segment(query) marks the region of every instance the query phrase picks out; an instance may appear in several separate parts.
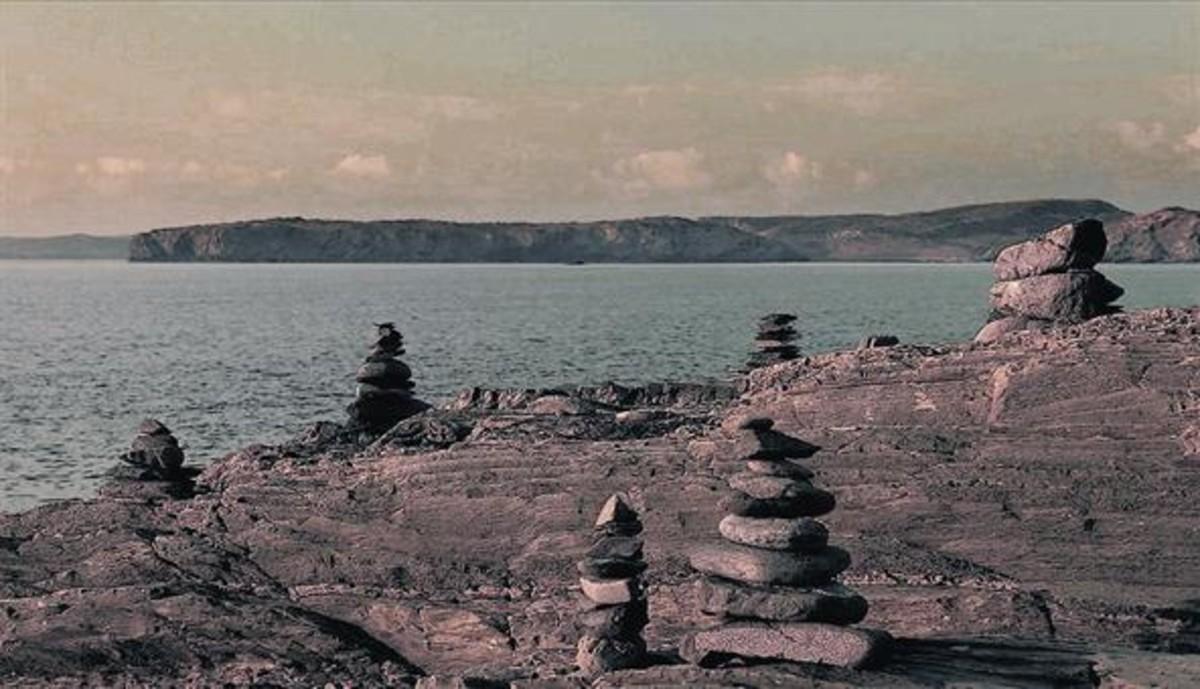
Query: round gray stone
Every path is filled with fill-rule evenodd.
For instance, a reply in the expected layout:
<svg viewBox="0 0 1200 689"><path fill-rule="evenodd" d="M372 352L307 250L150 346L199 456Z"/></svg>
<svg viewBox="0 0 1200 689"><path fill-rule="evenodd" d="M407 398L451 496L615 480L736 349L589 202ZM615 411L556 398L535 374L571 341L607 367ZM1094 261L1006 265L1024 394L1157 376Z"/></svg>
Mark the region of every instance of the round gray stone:
<svg viewBox="0 0 1200 689"><path fill-rule="evenodd" d="M756 584L766 584L796 586L820 586L829 582L849 566L851 556L845 551L831 545L816 553L794 553L756 548L730 543L722 542L698 547L691 552L689 560L692 567L700 572L732 580Z"/></svg>
<svg viewBox="0 0 1200 689"><path fill-rule="evenodd" d="M794 519L756 518L733 515L726 515L719 524L719 531L724 538L734 543L765 549L812 552L819 551L827 545L829 532L820 521L806 517Z"/></svg>
<svg viewBox="0 0 1200 689"><path fill-rule="evenodd" d="M794 621L821 622L843 625L855 624L864 618L868 610L868 603L865 598L841 584L831 583L821 587L807 588L751 585L715 577L704 577L696 582L696 592L701 610L709 614L730 618L753 619L772 621Z"/></svg>

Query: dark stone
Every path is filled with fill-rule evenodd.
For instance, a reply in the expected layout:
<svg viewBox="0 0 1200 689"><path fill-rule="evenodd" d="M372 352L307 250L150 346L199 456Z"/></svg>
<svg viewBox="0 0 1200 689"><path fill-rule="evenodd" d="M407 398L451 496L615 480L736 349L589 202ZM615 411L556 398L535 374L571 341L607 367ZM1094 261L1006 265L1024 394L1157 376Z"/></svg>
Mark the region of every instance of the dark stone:
<svg viewBox="0 0 1200 689"><path fill-rule="evenodd" d="M646 565L643 561L612 558L606 559L585 559L577 563L577 569L581 575L594 579L623 579L640 575L646 569Z"/></svg>
<svg viewBox="0 0 1200 689"><path fill-rule="evenodd" d="M828 543L828 530L822 523L810 518L786 519L756 518L728 515L720 521L719 530L723 538L731 542L758 548L807 552L821 551Z"/></svg>
<svg viewBox="0 0 1200 689"><path fill-rule="evenodd" d="M783 623L746 622L726 625L697 632L685 638L680 648L680 654L691 663L703 666L711 666L733 657L766 660L776 660L827 665L856 669L872 667L882 662L891 646L891 637L884 632L817 623Z"/></svg>
<svg viewBox="0 0 1200 689"><path fill-rule="evenodd" d="M644 662L646 651L645 641L637 637L628 638L594 637L589 635L581 637L577 646L576 663L581 673L590 675L637 667Z"/></svg>
<svg viewBox="0 0 1200 689"><path fill-rule="evenodd" d="M751 430L738 433L731 451L732 458L740 460L770 460L803 459L813 456L820 448L804 441L771 429L765 430Z"/></svg>
<svg viewBox="0 0 1200 689"><path fill-rule="evenodd" d="M597 539L587 552L586 557L593 559L622 558L633 560L641 559L643 554L643 540L637 537L627 536L609 536L605 535Z"/></svg>
<svg viewBox="0 0 1200 689"><path fill-rule="evenodd" d="M370 361L361 365L356 374L356 380L361 383L367 383L386 388L402 385L411 379L412 373L411 368L401 361L394 359L380 361Z"/></svg>
<svg viewBox="0 0 1200 689"><path fill-rule="evenodd" d="M899 338L893 335L869 335L860 340L858 345L858 349L886 348L895 346L899 344Z"/></svg>
<svg viewBox="0 0 1200 689"><path fill-rule="evenodd" d="M748 517L786 518L821 516L833 510L836 502L833 494L810 485L803 493L793 497L766 499L755 498L740 492L734 492L724 498L720 505L722 510L731 514Z"/></svg>
<svg viewBox="0 0 1200 689"><path fill-rule="evenodd" d="M702 545L693 550L689 557L690 565L697 571L727 579L750 583L795 586L820 586L828 583L850 565L850 557L847 552L834 546L828 546L817 553L795 553L749 547L726 542Z"/></svg>
<svg viewBox="0 0 1200 689"><path fill-rule="evenodd" d="M998 254L994 263L993 272L997 281L1007 281L1048 274L1065 272L1069 270L1090 269L1102 260L1107 248L1107 238L1101 222L1094 219L1087 219L1074 223L1070 223L1052 230L1041 237L1007 247Z"/></svg>
<svg viewBox="0 0 1200 689"><path fill-rule="evenodd" d="M749 472L763 475L787 477L801 479L810 479L815 476L814 472L803 465L787 460L755 460L746 460L746 467Z"/></svg>
<svg viewBox="0 0 1200 689"><path fill-rule="evenodd" d="M868 603L865 598L841 584L833 583L813 588L800 588L785 586L755 585L732 581L707 575L696 582L696 592L700 607L705 613L728 618L755 619L771 621L801 621L848 625L860 622L868 613Z"/></svg>
<svg viewBox="0 0 1200 689"><path fill-rule="evenodd" d="M615 637L630 638L636 636L648 623L648 603L644 597L625 604L599 607L588 606L576 616L576 626L582 634L598 637Z"/></svg>

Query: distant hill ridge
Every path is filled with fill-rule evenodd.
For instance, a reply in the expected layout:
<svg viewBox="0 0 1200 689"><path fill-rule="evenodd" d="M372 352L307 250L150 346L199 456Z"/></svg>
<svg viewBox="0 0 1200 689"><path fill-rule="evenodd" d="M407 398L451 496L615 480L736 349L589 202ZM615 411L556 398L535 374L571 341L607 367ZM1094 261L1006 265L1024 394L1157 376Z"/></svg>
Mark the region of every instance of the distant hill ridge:
<svg viewBox="0 0 1200 689"><path fill-rule="evenodd" d="M1104 221L1110 237L1109 262L1200 262L1200 213L1175 206L1136 216L1102 200L1049 199L968 205L915 213L782 216L651 217L595 222L457 222L420 219L361 221L277 218L159 229L129 237L127 253L112 254L115 244L126 239L78 236L40 239L0 239L0 257L128 257L131 261L180 262L657 262L886 261L960 262L990 260L1000 248L1079 218L1094 217ZM73 251L105 254L100 256L67 255ZM36 252L30 245L45 242ZM100 250L87 241L103 243Z"/></svg>

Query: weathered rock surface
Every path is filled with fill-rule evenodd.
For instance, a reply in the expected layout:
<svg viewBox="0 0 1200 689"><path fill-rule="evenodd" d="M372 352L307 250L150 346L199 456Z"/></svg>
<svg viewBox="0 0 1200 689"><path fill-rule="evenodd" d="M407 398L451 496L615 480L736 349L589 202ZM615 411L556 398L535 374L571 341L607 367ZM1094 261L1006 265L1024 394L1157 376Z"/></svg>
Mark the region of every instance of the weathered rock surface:
<svg viewBox="0 0 1200 689"><path fill-rule="evenodd" d="M809 586L823 584L847 568L850 563L849 553L832 545L813 553L795 553L762 549L721 542L695 547L689 558L690 565L698 571L721 577L745 582L799 586Z"/></svg>
<svg viewBox="0 0 1200 689"><path fill-rule="evenodd" d="M889 662L878 671L854 672L780 666L710 670L664 665L613 674L606 686L936 687L952 682L1011 687L1159 686L1197 686L1200 670L1200 596L1200 467L1196 440L1200 422L1200 310L1164 309L1106 316L1046 332L1016 332L989 346L895 347L813 356L752 373L743 398L727 410L711 400L661 410L686 420L625 437L605 410L574 416L537 415L526 408L437 410L437 425L409 418L406 433L365 453L342 449L310 453L271 447L247 448L205 468L196 497L153 503L70 501L0 518L0 686L317 685L410 686L421 673L506 683L559 682L575 661L577 579L572 564L586 553L596 507L614 491L629 490L644 504L646 581L652 619L644 634L652 651L669 651L700 625L686 553L696 541L711 537L722 516L715 499L726 477L742 470L711 411L734 417L772 416L780 429L826 448L806 461L840 503L826 524L856 560L841 578L872 601L865 623L900 636ZM472 429L467 437L426 444L423 432L451 419ZM315 428L312 448L336 435ZM651 394L625 389L630 398L649 399Z"/></svg>
<svg viewBox="0 0 1200 689"><path fill-rule="evenodd" d="M1124 290L1094 270L1075 270L1065 273L1047 274L996 283L991 289L990 302L994 312L1002 316L1024 316L1030 319L1053 320L1076 322L1114 311L1109 305L1123 295Z"/></svg>
<svg viewBox="0 0 1200 689"><path fill-rule="evenodd" d="M728 541L753 547L780 550L791 550L812 552L822 550L827 543L829 534L827 529L821 522L805 517L794 519L749 518L736 515L727 515L720 521L718 528L721 535Z"/></svg>
<svg viewBox="0 0 1200 689"><path fill-rule="evenodd" d="M689 636L680 651L684 658L697 665L712 666L729 658L732 653L744 658L784 659L796 662L830 665L838 667L861 668L880 663L886 650L890 647L890 638L883 632L825 624L811 623L799 624L754 622L746 622L726 625Z"/></svg>
<svg viewBox="0 0 1200 689"><path fill-rule="evenodd" d="M834 583L808 589L774 586L751 586L715 577L703 577L696 583L696 593L701 608L705 613L731 618L755 618L761 620L823 622L841 625L853 624L862 620L868 612L868 605L865 598L844 586Z"/></svg>
<svg viewBox="0 0 1200 689"><path fill-rule="evenodd" d="M1007 247L998 254L993 265L993 272L997 281L1011 281L1034 276L1078 270L1091 269L1103 259L1107 246L1107 239L1102 222L1094 219L1087 219L1067 224L1050 231L1041 237Z"/></svg>

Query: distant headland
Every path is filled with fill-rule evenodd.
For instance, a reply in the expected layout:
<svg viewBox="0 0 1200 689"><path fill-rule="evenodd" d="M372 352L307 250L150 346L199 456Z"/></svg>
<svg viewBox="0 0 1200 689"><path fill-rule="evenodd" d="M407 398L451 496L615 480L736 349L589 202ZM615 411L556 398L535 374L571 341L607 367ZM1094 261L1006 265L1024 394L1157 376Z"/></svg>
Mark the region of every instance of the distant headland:
<svg viewBox="0 0 1200 689"><path fill-rule="evenodd" d="M1102 200L1047 199L980 204L901 214L675 217L666 216L590 222L457 222L422 219L358 221L286 217L157 229L128 237L96 237L0 238L0 258L125 258L137 262L356 262L451 263L660 263L850 261L879 262L967 262L991 260L1003 246L1032 237L1050 227L1088 216L1103 221L1110 239L1109 262L1200 262L1200 212L1174 206L1138 216Z"/></svg>

